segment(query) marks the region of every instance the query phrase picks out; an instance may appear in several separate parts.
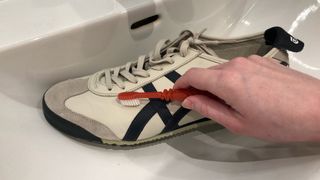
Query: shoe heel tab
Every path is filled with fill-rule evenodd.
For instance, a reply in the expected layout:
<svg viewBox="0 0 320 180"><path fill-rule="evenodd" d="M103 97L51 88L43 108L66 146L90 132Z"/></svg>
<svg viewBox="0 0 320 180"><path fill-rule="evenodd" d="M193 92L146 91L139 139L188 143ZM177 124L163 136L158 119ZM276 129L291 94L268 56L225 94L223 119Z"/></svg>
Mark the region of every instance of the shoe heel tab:
<svg viewBox="0 0 320 180"><path fill-rule="evenodd" d="M264 36L266 44L266 45L270 45L282 50L288 50L294 52L299 52L303 50L304 46L304 42L296 38L291 35L281 27L273 27L269 29L268 29L264 32Z"/></svg>
<svg viewBox="0 0 320 180"><path fill-rule="evenodd" d="M278 61L279 61L279 63L285 66L289 66L289 59L287 51L283 50L279 50L276 54L272 56L272 58Z"/></svg>

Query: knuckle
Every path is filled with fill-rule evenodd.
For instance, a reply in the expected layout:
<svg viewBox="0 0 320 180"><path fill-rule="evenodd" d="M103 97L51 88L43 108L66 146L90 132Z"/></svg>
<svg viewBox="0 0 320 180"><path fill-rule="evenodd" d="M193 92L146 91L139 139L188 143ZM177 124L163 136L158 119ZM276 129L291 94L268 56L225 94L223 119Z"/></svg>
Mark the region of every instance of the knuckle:
<svg viewBox="0 0 320 180"><path fill-rule="evenodd" d="M217 82L218 84L222 84L224 81L225 78L226 80L225 70L223 71L219 71L219 73L217 75Z"/></svg>
<svg viewBox="0 0 320 180"><path fill-rule="evenodd" d="M225 84L231 84L231 85L236 81L239 79L239 73L237 71L231 70L224 70L226 71L222 71L220 74L220 78L219 76L221 82Z"/></svg>
<svg viewBox="0 0 320 180"><path fill-rule="evenodd" d="M253 60L260 60L262 58L260 56L256 55L251 55L247 58Z"/></svg>
<svg viewBox="0 0 320 180"><path fill-rule="evenodd" d="M210 114L208 108L206 105L201 105L200 110L201 114L202 114L206 117L212 118L210 116Z"/></svg>
<svg viewBox="0 0 320 180"><path fill-rule="evenodd" d="M241 57L237 57L233 59L232 58L231 63L232 65L237 66L244 64L248 62L247 59L248 58Z"/></svg>
<svg viewBox="0 0 320 180"><path fill-rule="evenodd" d="M188 76L193 76L193 74L197 72L199 68L191 68L188 70L187 71L185 74Z"/></svg>
<svg viewBox="0 0 320 180"><path fill-rule="evenodd" d="M244 128L241 124L237 123L231 123L225 128L230 129L228 130L235 134L244 134Z"/></svg>
<svg viewBox="0 0 320 180"><path fill-rule="evenodd" d="M255 67L261 63L260 61L262 60L258 59L253 59L240 57L233 60L232 61L231 67L227 69L234 71L238 71L241 74L245 74L243 73L248 72L255 68Z"/></svg>
<svg viewBox="0 0 320 180"><path fill-rule="evenodd" d="M220 96L222 96L225 98L230 97L230 95L238 94L239 83L241 82L240 76L241 76L237 71L227 70L223 70L225 71L220 71L216 78L215 84L214 88L218 91L220 92ZM209 78L209 84L213 84Z"/></svg>

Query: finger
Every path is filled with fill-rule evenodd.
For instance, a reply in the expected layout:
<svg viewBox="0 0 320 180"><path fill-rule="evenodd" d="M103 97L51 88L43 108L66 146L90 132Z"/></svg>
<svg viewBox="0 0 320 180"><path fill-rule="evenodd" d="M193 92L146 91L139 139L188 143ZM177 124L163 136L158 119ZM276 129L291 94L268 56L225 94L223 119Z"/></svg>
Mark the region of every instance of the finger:
<svg viewBox="0 0 320 180"><path fill-rule="evenodd" d="M185 88L192 87L200 90L207 91L227 102L232 104L232 101L238 96L242 93L238 90L241 83L241 75L237 72L233 71L221 70L215 70L199 68L193 68L188 71L180 78L177 81L174 86L175 89Z"/></svg>
<svg viewBox="0 0 320 180"><path fill-rule="evenodd" d="M226 62L226 63L215 65L208 68L209 69L215 70L219 70L223 69L227 67L229 62Z"/></svg>
<svg viewBox="0 0 320 180"><path fill-rule="evenodd" d="M241 115L229 106L217 100L201 95L194 95L196 96L191 96L184 100L182 104L183 107L194 110L204 116L214 120L215 121L220 124L227 128L233 132L240 133L243 128L242 129L241 122Z"/></svg>
<svg viewBox="0 0 320 180"><path fill-rule="evenodd" d="M274 73L273 74L277 73L286 74L286 72L281 71L284 70L288 69L287 67L280 64L279 61L272 58L266 57L261 57L256 55L252 55L247 58L250 62L258 66L254 68L251 67L251 69L255 69L261 72L264 71L264 72L268 72L270 77L271 74L270 73ZM273 71L270 71L271 70Z"/></svg>
<svg viewBox="0 0 320 180"><path fill-rule="evenodd" d="M194 87L201 90L207 90L208 88L208 80L215 77L217 73L213 70L208 69L204 68L193 68L189 70L184 74L184 75L177 80L174 86L175 89L182 88Z"/></svg>
<svg viewBox="0 0 320 180"><path fill-rule="evenodd" d="M256 55L252 55L248 57L248 60L252 62L254 62L258 64L262 65L266 67L272 68L273 70L274 66L278 66L280 65L279 61L275 60L276 59L263 57Z"/></svg>
<svg viewBox="0 0 320 180"><path fill-rule="evenodd" d="M244 57L236 57L232 59L227 62L225 62L225 63L210 67L209 68L209 69L218 70L219 69L220 70L225 69L229 67L233 60L238 59L239 60L240 59L245 61L248 59Z"/></svg>
<svg viewBox="0 0 320 180"><path fill-rule="evenodd" d="M207 91L217 96L222 99L224 99L228 96L225 89L223 88L224 86L220 80L220 74L221 70L213 70L205 68L193 68L188 71L180 78L177 81L174 86L174 89L186 88L193 87L200 90Z"/></svg>

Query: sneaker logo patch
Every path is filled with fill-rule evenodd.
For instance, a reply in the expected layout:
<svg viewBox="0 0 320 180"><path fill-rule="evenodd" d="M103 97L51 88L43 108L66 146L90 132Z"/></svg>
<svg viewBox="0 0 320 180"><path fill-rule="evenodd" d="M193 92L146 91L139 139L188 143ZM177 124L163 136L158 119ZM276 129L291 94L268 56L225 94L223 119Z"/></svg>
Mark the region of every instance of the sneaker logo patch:
<svg viewBox="0 0 320 180"><path fill-rule="evenodd" d="M295 43L293 44L298 44L299 42L297 39L291 36L290 37L291 42Z"/></svg>

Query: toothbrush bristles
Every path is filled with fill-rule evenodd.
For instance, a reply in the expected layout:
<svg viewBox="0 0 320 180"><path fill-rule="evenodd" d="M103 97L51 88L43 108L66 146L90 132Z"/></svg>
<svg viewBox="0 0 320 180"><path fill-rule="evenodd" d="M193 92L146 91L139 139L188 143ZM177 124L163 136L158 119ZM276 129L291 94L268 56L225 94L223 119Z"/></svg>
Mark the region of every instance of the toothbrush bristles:
<svg viewBox="0 0 320 180"><path fill-rule="evenodd" d="M132 99L130 100L119 100L120 104L124 106L133 107L141 105L140 104L140 100L138 99Z"/></svg>

